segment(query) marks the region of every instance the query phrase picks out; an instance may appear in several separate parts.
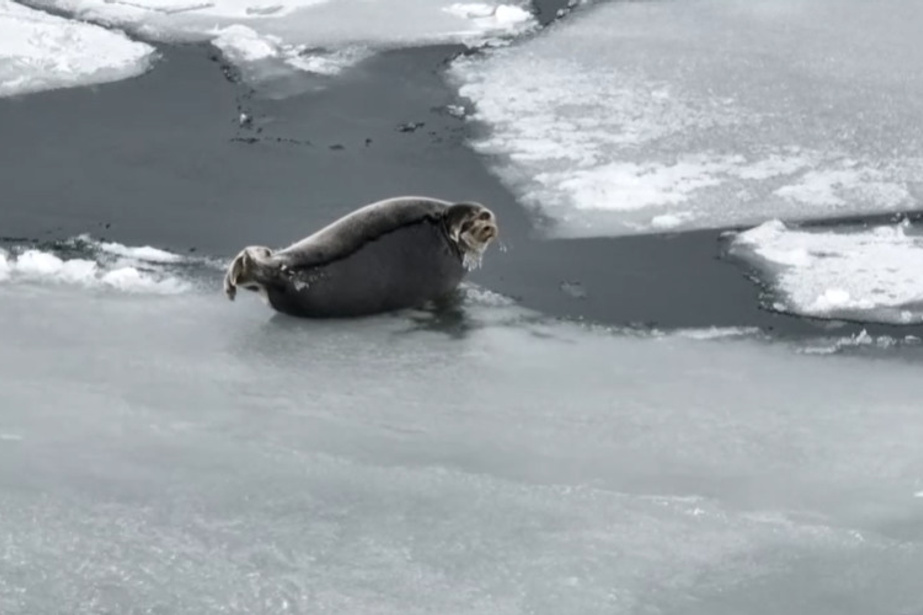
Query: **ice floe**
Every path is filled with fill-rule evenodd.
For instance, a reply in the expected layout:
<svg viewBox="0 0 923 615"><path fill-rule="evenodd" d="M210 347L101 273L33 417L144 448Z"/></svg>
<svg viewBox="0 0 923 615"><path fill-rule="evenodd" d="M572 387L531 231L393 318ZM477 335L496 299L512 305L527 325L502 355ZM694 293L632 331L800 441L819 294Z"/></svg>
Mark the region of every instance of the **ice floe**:
<svg viewBox="0 0 923 615"><path fill-rule="evenodd" d="M31 93L54 89L111 82L139 75L147 70L155 54L154 48L147 44L131 40L121 32L110 31L96 25L72 21L21 5L9 0L0 0L0 97Z"/></svg>
<svg viewBox="0 0 923 615"><path fill-rule="evenodd" d="M50 247L19 246L6 250L0 249L0 285L19 283L62 284L98 289L106 289L132 293L175 294L192 290L193 283L170 265L189 264L191 259L149 246L131 247L111 242L97 242L85 236Z"/></svg>
<svg viewBox="0 0 923 615"><path fill-rule="evenodd" d="M392 0L387 2L362 0L199 0L37 0L40 3L98 23L119 27L142 36L162 41L212 41L230 63L242 69L245 78L258 81L287 71L302 71L330 75L363 59L375 51L393 47L445 42L481 45L499 37L518 34L535 27L537 23L524 0L515 0L510 3L456 3L428 0Z"/></svg>
<svg viewBox="0 0 923 615"><path fill-rule="evenodd" d="M606 235L757 224L773 218L798 219L909 209L919 204L913 187L923 181L923 126L916 120L923 89L923 57L917 51L918 32L908 24L923 22L923 4L904 2L885 10L856 0L803 2L711 0L687 2L612 2L583 7L536 35L478 55L457 58L448 74L472 108L467 118L481 128L471 142L524 203L553 221L547 232L559 236Z"/></svg>
<svg viewBox="0 0 923 615"><path fill-rule="evenodd" d="M902 337L897 337L886 335L871 335L864 329L854 335L831 339L825 339L807 342L803 347L799 348L798 352L805 354L827 355L859 350L888 350L899 348L918 347L922 341L918 336L909 335Z"/></svg>
<svg viewBox="0 0 923 615"><path fill-rule="evenodd" d="M773 309L809 317L850 319L891 324L923 323L923 238L912 233L913 227L905 223L858 229L808 229L790 228L780 221L774 220L738 234L731 239L728 251L753 266L771 290Z"/></svg>

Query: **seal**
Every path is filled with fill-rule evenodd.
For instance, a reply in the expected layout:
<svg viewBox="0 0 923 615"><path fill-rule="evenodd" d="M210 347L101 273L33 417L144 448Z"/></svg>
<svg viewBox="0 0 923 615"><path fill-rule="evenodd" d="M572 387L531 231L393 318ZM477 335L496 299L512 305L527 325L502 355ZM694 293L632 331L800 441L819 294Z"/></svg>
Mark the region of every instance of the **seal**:
<svg viewBox="0 0 923 615"><path fill-rule="evenodd" d="M293 316L311 318L334 318L363 316L421 306L429 301L436 301L455 290L468 272L480 266L484 251L499 233L495 214L482 204L473 201L453 202L422 196L400 196L368 204L346 215L298 242L277 251L263 246L246 246L229 264L224 280L224 293L233 301L239 288L259 293L275 311Z"/></svg>

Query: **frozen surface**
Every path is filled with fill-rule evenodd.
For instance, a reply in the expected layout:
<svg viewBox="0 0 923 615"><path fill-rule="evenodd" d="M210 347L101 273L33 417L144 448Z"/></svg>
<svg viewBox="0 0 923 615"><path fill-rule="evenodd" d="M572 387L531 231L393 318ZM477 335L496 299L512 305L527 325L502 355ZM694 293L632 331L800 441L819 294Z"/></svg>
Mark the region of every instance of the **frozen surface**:
<svg viewBox="0 0 923 615"><path fill-rule="evenodd" d="M60 88L111 82L139 75L148 69L155 50L149 45L131 40L121 33L109 31L98 26L72 21L23 6L9 0L0 0L0 97Z"/></svg>
<svg viewBox="0 0 923 615"><path fill-rule="evenodd" d="M923 126L919 121L919 101L923 93L923 48L919 44L918 24L923 23L923 2L904 0L871 3L864 0L668 0L657 2L609 2L581 8L539 35L481 55L457 59L449 75L474 108L469 118L483 127L472 143L525 203L553 221L545 231L558 236L622 234L760 223L772 218L795 219L917 208L923 175Z"/></svg>
<svg viewBox="0 0 923 615"><path fill-rule="evenodd" d="M488 293L472 291L459 312L436 319L423 313L341 322L306 322L273 316L254 296L228 303L220 291L220 273L161 262L161 267L188 282L192 291L164 296L94 292L76 284L0 284L0 539L0 610L6 615L68 613L297 613L462 614L776 613L851 614L917 612L923 601L923 469L923 424L919 420L919 365L894 359L804 355L727 329L651 337L616 334L539 319Z"/></svg>
<svg viewBox="0 0 923 615"><path fill-rule="evenodd" d="M193 285L179 273L185 268L220 267L221 263L211 260L186 257L149 246L131 247L117 243L95 241L87 235L44 248L30 245L0 248L0 285L35 284L72 285L88 289L149 293L171 294L192 291Z"/></svg>
<svg viewBox="0 0 923 615"><path fill-rule="evenodd" d="M789 228L780 221L776 220L737 234L730 243L730 251L761 271L776 298L774 305L775 309L805 316L829 318L848 318L871 322L906 324L923 322L923 238L907 222L873 228L820 230Z"/></svg>
<svg viewBox="0 0 923 615"><path fill-rule="evenodd" d="M245 78L260 81L301 71L329 76L381 49L438 42L457 42L479 46L493 39L518 34L537 26L526 1L477 3L457 3L429 0L212 0L203 3L193 0L144 0L128 2L104 0L38 0L38 2L99 23L117 26L146 37L164 41L187 40L211 40L229 61L240 68Z"/></svg>

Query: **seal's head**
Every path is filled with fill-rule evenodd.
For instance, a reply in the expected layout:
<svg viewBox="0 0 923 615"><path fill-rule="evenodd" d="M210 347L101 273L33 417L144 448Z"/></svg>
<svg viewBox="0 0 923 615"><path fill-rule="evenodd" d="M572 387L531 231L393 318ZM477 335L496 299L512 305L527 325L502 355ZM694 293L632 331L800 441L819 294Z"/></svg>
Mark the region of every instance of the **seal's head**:
<svg viewBox="0 0 923 615"><path fill-rule="evenodd" d="M445 224L449 237L458 247L461 252L466 266L472 268L478 265L484 252L491 242L497 237L499 232L496 218L493 212L481 204L474 202L463 202L450 205L445 212Z"/></svg>
<svg viewBox="0 0 923 615"><path fill-rule="evenodd" d="M229 266L224 281L224 292L231 301L235 299L237 286L255 292L265 292L264 285L272 271L276 271L278 267L272 262L273 252L270 248L259 246L250 246L243 249L233 260Z"/></svg>

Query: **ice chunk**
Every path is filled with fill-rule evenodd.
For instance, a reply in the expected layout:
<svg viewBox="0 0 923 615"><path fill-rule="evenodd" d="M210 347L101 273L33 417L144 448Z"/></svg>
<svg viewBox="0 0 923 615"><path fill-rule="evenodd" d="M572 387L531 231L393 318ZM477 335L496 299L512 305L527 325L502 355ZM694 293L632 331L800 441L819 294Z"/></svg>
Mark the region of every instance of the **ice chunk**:
<svg viewBox="0 0 923 615"><path fill-rule="evenodd" d="M846 351L862 349L885 350L919 346L921 341L919 337L909 335L899 338L886 335L873 336L864 329L858 333L849 336L809 343L806 347L799 349L800 353L824 355L840 353Z"/></svg>
<svg viewBox="0 0 923 615"><path fill-rule="evenodd" d="M154 56L155 49L147 44L130 40L124 34L107 30L99 26L72 21L23 6L9 0L0 0L0 96L10 96L60 88L109 82L136 76L147 70Z"/></svg>
<svg viewBox="0 0 923 615"><path fill-rule="evenodd" d="M656 231L666 226L675 230L757 224L773 218L801 219L906 209L916 205L911 186L923 180L923 126L916 120L923 89L923 57L917 51L918 32L910 23L923 23L923 3L902 2L883 10L860 0L819 0L815 2L705 0L688 2L612 2L583 7L537 36L456 60L448 73L462 96L473 104L468 118L485 126L471 142L524 204L558 222L547 230L557 236L620 234Z"/></svg>
<svg viewBox="0 0 923 615"><path fill-rule="evenodd" d="M217 31L217 35L212 39L212 44L221 50L226 58L233 63L241 63L276 57L280 52L278 44L280 39L273 37L261 37L254 29L241 25L232 25Z"/></svg>
<svg viewBox="0 0 923 615"><path fill-rule="evenodd" d="M121 244L112 242L100 242L99 249L107 253L128 258L155 263L174 263L186 260L182 256L156 248L150 246L134 247L125 246ZM91 241L87 238L83 237L83 241Z"/></svg>
<svg viewBox="0 0 923 615"><path fill-rule="evenodd" d="M111 242L95 242L84 236L63 244L64 252L79 252L79 256L68 258L52 249L21 248L10 253L0 252L0 283L19 283L23 282L68 284L90 288L105 288L128 292L171 294L189 291L193 285L177 272L166 265L185 263L187 258L149 246L131 247Z"/></svg>
<svg viewBox="0 0 923 615"><path fill-rule="evenodd" d="M904 223L867 229L831 230L792 229L776 219L738 234L731 241L730 252L757 268L774 292L777 309L799 315L824 318L843 318L894 324L921 323L923 317L923 237L911 234Z"/></svg>
<svg viewBox="0 0 923 615"><path fill-rule="evenodd" d="M730 338L746 338L759 336L760 330L756 327L719 327L713 326L706 328L681 329L671 332L669 336L683 337L698 340L712 340Z"/></svg>
<svg viewBox="0 0 923 615"><path fill-rule="evenodd" d="M530 21L531 15L528 11L518 6L497 4L491 5L483 3L455 3L442 10L464 19L470 20L485 30L499 29L512 26L517 27Z"/></svg>
<svg viewBox="0 0 923 615"><path fill-rule="evenodd" d="M245 78L258 81L287 70L332 74L368 56L373 50L438 42L456 42L477 46L493 38L521 33L538 25L524 0L515 0L513 4L491 3L463 4L429 0L392 0L388 2L361 0L221 0L141 0L136 2L101 0L37 0L40 4L66 11L80 17L119 27L157 40L212 41L227 60L242 69Z"/></svg>

